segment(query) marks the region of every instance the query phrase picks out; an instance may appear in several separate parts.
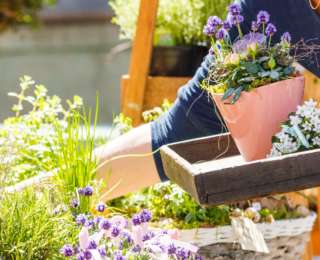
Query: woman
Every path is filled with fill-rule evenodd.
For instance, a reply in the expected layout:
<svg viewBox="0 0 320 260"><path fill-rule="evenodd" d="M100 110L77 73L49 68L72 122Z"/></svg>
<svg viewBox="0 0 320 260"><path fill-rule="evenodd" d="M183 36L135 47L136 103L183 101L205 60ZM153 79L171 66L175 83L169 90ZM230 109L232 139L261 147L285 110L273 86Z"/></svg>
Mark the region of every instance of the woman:
<svg viewBox="0 0 320 260"><path fill-rule="evenodd" d="M207 95L198 87L207 74L211 55L207 57L191 81L181 88L174 104L170 111L151 124L141 126L97 149L96 154L100 163L106 162L111 158L119 155L130 154L150 153L165 144L193 138L221 133L221 124L213 110L214 105ZM283 32L289 31L292 37L292 43L297 42L303 39L320 45L320 0L243 0L239 2L246 22L241 25L244 32L249 31L251 24L259 10L265 10L271 14L271 22L277 26L278 31L273 40L278 41ZM108 188L115 187L106 198L116 197L131 191L154 184L158 182L167 180L163 168L159 152L151 156L132 158L123 158L106 164L98 170L97 178L106 180ZM303 61L302 65L319 77L320 70L315 58L313 62L309 60ZM320 53L317 57L320 63Z"/></svg>

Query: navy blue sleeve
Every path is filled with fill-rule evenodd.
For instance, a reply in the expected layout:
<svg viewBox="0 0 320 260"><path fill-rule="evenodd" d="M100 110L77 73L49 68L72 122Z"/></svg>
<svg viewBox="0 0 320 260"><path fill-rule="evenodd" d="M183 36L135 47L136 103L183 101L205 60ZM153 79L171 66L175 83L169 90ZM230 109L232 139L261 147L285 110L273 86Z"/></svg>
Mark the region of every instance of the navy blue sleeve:
<svg viewBox="0 0 320 260"><path fill-rule="evenodd" d="M208 55L205 59L201 66L197 71L194 77L184 86L180 88L176 101L170 110L155 121L151 123L152 143L152 147L153 151L165 144L199 137L221 133L225 130L219 117L215 110L215 106L212 100L208 95L206 91L203 91L200 87L201 82L207 77L208 71L208 67L212 60L212 56ZM154 156L155 161L160 178L163 181L167 180L162 164L160 154L158 151Z"/></svg>
<svg viewBox="0 0 320 260"><path fill-rule="evenodd" d="M152 138L152 147L153 151L165 144L193 138L221 133L224 129L218 113L215 112L215 105L205 92L199 86L208 73L208 68L213 57L208 55L191 81L180 89L176 100L173 106L167 113L151 124ZM277 26L278 31L274 38L275 41L279 41L280 36L287 31L291 33L294 43L303 39L309 43L320 44L320 17L311 9L307 0L237 0L240 4L245 21L241 26L244 33L248 33L252 21L256 19L256 14L261 10L265 10L269 12L271 16L271 22ZM316 53L313 58L301 61L302 65L319 77L320 75L320 53ZM154 158L161 181L167 180L162 164L159 152L154 154ZM238 32L234 29L230 33L231 40L234 40Z"/></svg>

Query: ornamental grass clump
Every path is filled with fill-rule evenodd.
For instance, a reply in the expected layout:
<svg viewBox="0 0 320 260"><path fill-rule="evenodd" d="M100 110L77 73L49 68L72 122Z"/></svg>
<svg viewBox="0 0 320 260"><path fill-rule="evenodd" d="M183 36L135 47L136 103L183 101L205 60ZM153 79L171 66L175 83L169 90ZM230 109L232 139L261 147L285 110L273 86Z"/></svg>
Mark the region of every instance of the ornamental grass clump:
<svg viewBox="0 0 320 260"><path fill-rule="evenodd" d="M216 16L209 17L203 31L211 40L211 47L210 52L214 57L207 79L203 83L203 87L211 93L222 94L222 99L232 104L236 102L240 97L243 91L249 91L268 84L274 82L291 78L296 76L296 71L293 65L295 57L291 55L292 46L290 32L285 32L281 37L279 42L273 43L273 37L277 33L277 29L275 25L271 23L270 16L268 12L262 10L257 15L257 20L252 22L251 30L248 34L243 34L242 27L245 18L241 15L241 10L239 4L231 4L228 8L227 20L223 20Z"/></svg>

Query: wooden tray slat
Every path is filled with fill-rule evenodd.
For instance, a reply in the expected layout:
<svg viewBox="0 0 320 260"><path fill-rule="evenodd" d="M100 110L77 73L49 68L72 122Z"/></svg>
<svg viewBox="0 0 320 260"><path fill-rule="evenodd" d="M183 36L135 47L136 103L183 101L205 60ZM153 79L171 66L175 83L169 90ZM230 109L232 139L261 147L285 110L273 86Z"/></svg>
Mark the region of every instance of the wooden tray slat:
<svg viewBox="0 0 320 260"><path fill-rule="evenodd" d="M280 157L247 162L243 160L229 134L220 135L202 138L176 143L165 146L161 149L161 155L167 176L191 194L200 204L207 205L214 205L232 202L274 194L295 191L320 185L320 149L288 155Z"/></svg>

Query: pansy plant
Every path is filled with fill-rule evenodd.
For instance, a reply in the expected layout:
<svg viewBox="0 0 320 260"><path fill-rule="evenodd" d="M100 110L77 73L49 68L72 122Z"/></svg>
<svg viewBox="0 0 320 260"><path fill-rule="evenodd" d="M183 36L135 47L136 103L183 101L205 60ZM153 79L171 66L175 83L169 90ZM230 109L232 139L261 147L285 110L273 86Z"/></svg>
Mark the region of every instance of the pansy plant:
<svg viewBox="0 0 320 260"><path fill-rule="evenodd" d="M290 55L291 45L291 35L286 31L282 36L280 42L272 44L272 40L277 32L276 26L270 22L270 14L266 11L260 11L257 15L257 20L251 22L251 31L245 35L242 29L244 18L241 14L241 9L239 4L231 4L228 8L228 15L225 21L216 16L209 17L208 21L204 28L203 32L210 38L211 42L210 54L214 56L213 63L209 70L208 76L203 83L203 87L210 92L223 94L222 99L235 103L240 97L242 91L248 91L275 81L283 80L295 76L295 70L292 65L294 61L294 57ZM230 36L231 30L235 30L238 35L233 42Z"/></svg>

